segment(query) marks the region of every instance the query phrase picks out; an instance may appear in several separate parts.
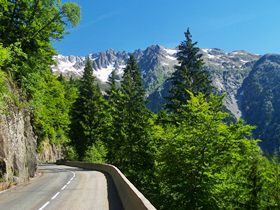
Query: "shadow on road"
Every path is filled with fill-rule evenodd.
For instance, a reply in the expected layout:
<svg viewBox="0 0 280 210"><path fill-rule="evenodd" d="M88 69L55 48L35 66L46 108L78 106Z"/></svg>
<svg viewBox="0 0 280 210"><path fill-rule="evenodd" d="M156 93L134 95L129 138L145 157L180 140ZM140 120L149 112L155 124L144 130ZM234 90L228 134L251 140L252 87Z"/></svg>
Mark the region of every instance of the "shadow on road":
<svg viewBox="0 0 280 210"><path fill-rule="evenodd" d="M108 200L109 202L109 210L124 210L124 209L121 202L120 198L117 192L117 190L113 181L110 175L104 172L101 172L105 175L107 183Z"/></svg>

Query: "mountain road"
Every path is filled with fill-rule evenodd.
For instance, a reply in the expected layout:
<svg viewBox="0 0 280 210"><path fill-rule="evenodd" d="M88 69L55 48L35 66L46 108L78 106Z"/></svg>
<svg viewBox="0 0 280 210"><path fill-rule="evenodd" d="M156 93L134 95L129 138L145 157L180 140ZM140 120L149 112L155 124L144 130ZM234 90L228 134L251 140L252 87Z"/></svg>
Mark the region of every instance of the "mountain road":
<svg viewBox="0 0 280 210"><path fill-rule="evenodd" d="M0 192L0 210L60 210L122 210L123 208L111 177L107 174L99 171L86 170L79 168L58 165L46 164L38 166L38 170L41 175L24 184L12 188L4 192Z"/></svg>

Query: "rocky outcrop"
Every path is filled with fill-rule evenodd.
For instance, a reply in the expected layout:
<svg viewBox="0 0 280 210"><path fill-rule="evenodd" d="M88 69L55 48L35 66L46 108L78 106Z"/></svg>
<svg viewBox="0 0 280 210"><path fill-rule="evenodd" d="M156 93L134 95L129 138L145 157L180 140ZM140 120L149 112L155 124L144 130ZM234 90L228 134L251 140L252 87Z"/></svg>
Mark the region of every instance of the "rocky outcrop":
<svg viewBox="0 0 280 210"><path fill-rule="evenodd" d="M15 183L19 183L27 180L31 177L35 176L37 167L36 143L36 139L31 125L30 118L30 114L27 110L19 108L15 105L10 104L4 114L0 114L0 176L1 182Z"/></svg>
<svg viewBox="0 0 280 210"><path fill-rule="evenodd" d="M39 162L44 163L48 162L49 163L53 163L57 161L58 160L64 159L65 157L63 150L63 148L61 145L57 145L50 143L48 139L45 139L40 145L38 157Z"/></svg>

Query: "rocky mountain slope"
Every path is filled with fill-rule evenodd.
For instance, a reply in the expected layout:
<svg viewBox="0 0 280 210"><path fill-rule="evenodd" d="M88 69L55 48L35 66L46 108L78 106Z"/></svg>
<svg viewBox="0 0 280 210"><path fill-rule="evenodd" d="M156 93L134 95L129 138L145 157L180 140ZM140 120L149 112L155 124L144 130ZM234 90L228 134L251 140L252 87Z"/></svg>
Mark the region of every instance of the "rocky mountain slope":
<svg viewBox="0 0 280 210"><path fill-rule="evenodd" d="M254 132L255 137L259 138L263 140L260 144L261 146L267 153L272 154L277 151L280 152L280 90L280 55L272 54L265 55L256 62L248 76L244 81L241 87L238 92L238 96L240 104L240 108L242 112L242 117L250 124L257 126Z"/></svg>
<svg viewBox="0 0 280 210"><path fill-rule="evenodd" d="M36 172L37 168L37 142L31 123L31 119L29 110L25 108L19 108L12 100L7 103L7 107L5 111L1 110L0 115L0 182L0 190L4 189L11 184L23 182L34 176ZM10 86L9 89L13 95L18 95L17 91Z"/></svg>
<svg viewBox="0 0 280 210"><path fill-rule="evenodd" d="M242 116L237 104L237 91L241 86L244 79L250 71L255 61L259 59L260 56L243 51L236 51L227 53L219 49L202 49L201 52L205 61L205 68L209 71L213 81L213 84L220 93L226 93L225 104L227 108L237 117ZM143 50L137 50L133 52L141 68L148 99L150 101L149 105L150 109L156 112L160 109L166 95L168 94L168 84L166 84L166 79L169 78L174 70L174 66L177 64L176 55L177 50L167 48L157 45L153 45ZM110 49L105 52L95 53L87 55L93 63L94 73L102 85L104 85L113 69L116 69L120 79L126 63L129 56L129 52L116 52ZM86 57L76 56L67 56L59 55L55 57L57 65L53 67L53 72L57 74L61 73L68 76L81 77L83 70Z"/></svg>

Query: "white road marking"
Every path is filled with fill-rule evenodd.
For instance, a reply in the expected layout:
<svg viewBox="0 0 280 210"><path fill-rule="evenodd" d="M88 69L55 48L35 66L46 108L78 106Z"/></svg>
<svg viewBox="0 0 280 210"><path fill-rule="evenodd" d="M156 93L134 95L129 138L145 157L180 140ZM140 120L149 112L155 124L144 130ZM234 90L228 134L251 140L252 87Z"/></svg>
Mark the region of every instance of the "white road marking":
<svg viewBox="0 0 280 210"><path fill-rule="evenodd" d="M75 176L75 172L73 172L71 171L73 175L69 181L68 180L67 184L64 185L61 189L62 192L67 186L68 185L69 185L74 178ZM46 206L50 204L50 201L47 202L40 208L37 210L43 210ZM60 191L56 193L51 199L52 200L54 200L60 193Z"/></svg>
<svg viewBox="0 0 280 210"><path fill-rule="evenodd" d="M68 185L64 185L61 189L62 190L64 190L67 186Z"/></svg>
<svg viewBox="0 0 280 210"><path fill-rule="evenodd" d="M43 210L47 205L49 205L50 202L49 201L45 203L39 210Z"/></svg>
<svg viewBox="0 0 280 210"><path fill-rule="evenodd" d="M56 198L60 193L61 192L57 192L51 199L52 200Z"/></svg>

